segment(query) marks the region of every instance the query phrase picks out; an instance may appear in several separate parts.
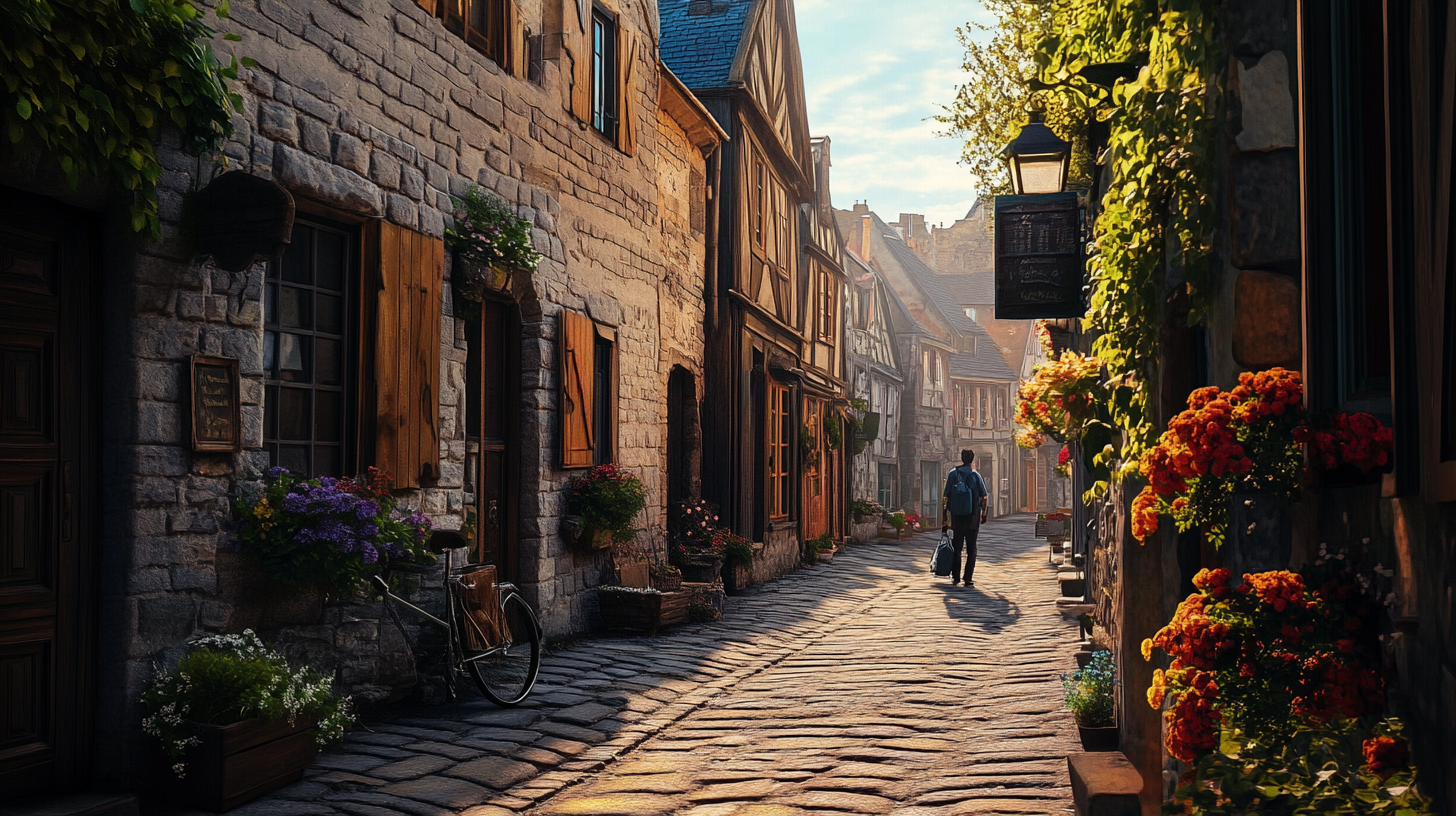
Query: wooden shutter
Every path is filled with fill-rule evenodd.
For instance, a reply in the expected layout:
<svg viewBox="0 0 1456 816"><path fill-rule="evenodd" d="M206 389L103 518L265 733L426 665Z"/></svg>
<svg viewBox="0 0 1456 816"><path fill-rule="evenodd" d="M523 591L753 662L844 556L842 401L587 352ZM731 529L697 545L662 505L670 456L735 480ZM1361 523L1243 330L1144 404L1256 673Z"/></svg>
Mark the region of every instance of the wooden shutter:
<svg viewBox="0 0 1456 816"><path fill-rule="evenodd" d="M506 37L504 66L512 76L519 78L527 78L527 67L528 49L523 18L519 6L511 0L504 0L504 9L505 19L504 28Z"/></svg>
<svg viewBox="0 0 1456 816"><path fill-rule="evenodd" d="M569 19L566 24L563 39L572 56L572 79L570 109L574 116L582 122L591 123L591 96L592 24L590 3L566 1L569 8L563 10L566 16L578 15L574 26Z"/></svg>
<svg viewBox="0 0 1456 816"><path fill-rule="evenodd" d="M374 320L374 440L376 466L391 473L395 489L421 486L421 481L439 478L439 370L443 253L443 241L385 222L373 222L368 231L370 241L377 241L377 285Z"/></svg>
<svg viewBox="0 0 1456 816"><path fill-rule="evenodd" d="M415 0L416 4L432 16L438 16L438 0Z"/></svg>
<svg viewBox="0 0 1456 816"><path fill-rule="evenodd" d="M594 322L585 315L563 309L560 320L559 345L561 352L560 398L562 425L561 439L562 463L564 468L590 467L594 463L595 437L593 402L595 382L595 350L596 330Z"/></svg>
<svg viewBox="0 0 1456 816"><path fill-rule="evenodd" d="M635 108L634 88L636 53L636 37L627 29L621 25L622 19L619 15L616 32L617 40L617 100L618 114L617 147L628 156L635 155L636 145Z"/></svg>

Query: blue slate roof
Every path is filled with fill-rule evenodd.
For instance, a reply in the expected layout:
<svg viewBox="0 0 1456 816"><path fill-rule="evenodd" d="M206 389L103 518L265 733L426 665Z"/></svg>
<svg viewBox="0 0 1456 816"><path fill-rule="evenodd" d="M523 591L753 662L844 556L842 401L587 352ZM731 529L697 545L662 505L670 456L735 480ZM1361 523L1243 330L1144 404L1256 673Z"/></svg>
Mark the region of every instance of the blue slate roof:
<svg viewBox="0 0 1456 816"><path fill-rule="evenodd" d="M694 0L658 0L661 29L660 58L690 90L723 88L728 86L733 65L751 13L762 0L712 0L710 13L703 14L688 14Z"/></svg>

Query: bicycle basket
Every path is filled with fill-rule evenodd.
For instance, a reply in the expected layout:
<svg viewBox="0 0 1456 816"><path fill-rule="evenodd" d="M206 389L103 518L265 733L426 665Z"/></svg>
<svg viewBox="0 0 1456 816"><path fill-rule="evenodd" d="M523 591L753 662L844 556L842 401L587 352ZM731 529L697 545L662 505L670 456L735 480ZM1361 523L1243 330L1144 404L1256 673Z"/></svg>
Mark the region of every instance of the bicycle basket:
<svg viewBox="0 0 1456 816"><path fill-rule="evenodd" d="M493 565L487 565L462 575L459 583L452 584L460 601L464 619L461 623L463 645L467 650L480 651L495 646L503 641L500 603L496 586L497 568ZM473 588L466 586L473 584Z"/></svg>

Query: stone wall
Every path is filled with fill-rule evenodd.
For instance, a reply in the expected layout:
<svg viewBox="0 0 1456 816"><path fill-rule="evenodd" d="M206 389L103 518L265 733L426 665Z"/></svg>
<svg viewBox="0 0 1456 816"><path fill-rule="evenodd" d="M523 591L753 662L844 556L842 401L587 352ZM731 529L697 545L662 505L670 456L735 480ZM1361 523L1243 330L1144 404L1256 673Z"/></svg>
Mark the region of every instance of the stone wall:
<svg viewBox="0 0 1456 816"><path fill-rule="evenodd" d="M656 108L658 76L649 49L640 49L631 108L639 125L636 155L625 155L606 138L576 121L562 103L569 95L559 58L538 62L527 79L510 76L408 0L338 0L297 6L269 0L239 0L222 26L242 39L218 47L257 60L257 68L242 71L243 110L223 151L229 168L276 180L292 192L301 211L352 223L381 218L439 239L457 197L474 183L501 196L534 225L532 239L544 258L535 276L516 276L522 324L519 582L551 638L588 630L598 622L590 588L598 581L603 559L570 554L557 532L567 474L557 469L556 315L563 307L583 311L618 332L618 462L643 478L649 495L639 544L662 551L666 379L672 365L702 371L702 234L683 226L702 157ZM340 607L270 601L224 528L238 478L268 467L262 445L262 265L236 275L191 257L181 222L183 199L223 169L164 142L159 153L166 169L159 188L162 235L131 248L120 225L112 227L110 266L121 267L106 305L109 408L106 415L103 658L99 741L101 774L115 781L130 776L140 751L135 702L155 665L174 657L192 635L250 625L283 638L289 649L338 670L341 681L367 696L388 696L410 681L411 666L401 666L377 604ZM447 281L443 287L440 362L440 478L406 497L445 529L458 529L469 500L465 474L465 341L462 322L455 320ZM185 362L191 354L221 354L241 361L244 451L236 455L193 455L183 444ZM649 42L653 3L628 5L620 20ZM521 11L531 32L548 31L545 8L528 2Z"/></svg>

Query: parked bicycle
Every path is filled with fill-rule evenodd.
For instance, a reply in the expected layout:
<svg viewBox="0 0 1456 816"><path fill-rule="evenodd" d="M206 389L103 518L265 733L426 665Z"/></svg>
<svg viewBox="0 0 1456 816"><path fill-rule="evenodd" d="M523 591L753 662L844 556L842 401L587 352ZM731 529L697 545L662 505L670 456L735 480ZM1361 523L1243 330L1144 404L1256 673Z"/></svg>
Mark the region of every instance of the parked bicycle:
<svg viewBox="0 0 1456 816"><path fill-rule="evenodd" d="M441 554L444 560L444 585L446 601L443 620L391 593L387 580L380 576L373 577L373 584L383 594L382 602L398 624L399 619L389 607L390 600L396 602L444 630L446 634L445 675L446 695L452 701L458 697L457 686L467 673L486 697L500 706L512 706L520 702L530 693L539 672L541 649L541 631L534 613L512 583L495 581L495 566L468 563L457 566L453 563L459 551L447 549Z"/></svg>

